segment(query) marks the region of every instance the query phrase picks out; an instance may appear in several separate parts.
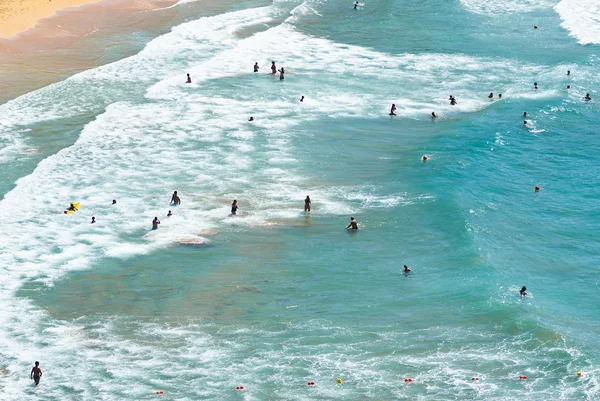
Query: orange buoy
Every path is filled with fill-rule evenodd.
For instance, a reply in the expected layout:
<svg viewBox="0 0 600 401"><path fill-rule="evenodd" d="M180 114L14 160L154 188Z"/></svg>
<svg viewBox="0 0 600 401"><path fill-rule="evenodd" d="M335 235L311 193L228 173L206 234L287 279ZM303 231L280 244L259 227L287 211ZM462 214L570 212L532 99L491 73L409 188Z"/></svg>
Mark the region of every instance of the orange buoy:
<svg viewBox="0 0 600 401"><path fill-rule="evenodd" d="M164 393L164 391L157 391L156 394L159 395L163 395Z"/></svg>
<svg viewBox="0 0 600 401"><path fill-rule="evenodd" d="M519 375L520 380L526 380L527 378L527 376L522 376L524 375L520 376Z"/></svg>
<svg viewBox="0 0 600 401"><path fill-rule="evenodd" d="M478 377L474 377L473 376L472 381L477 381L480 379Z"/></svg>
<svg viewBox="0 0 600 401"><path fill-rule="evenodd" d="M411 378L405 378L404 381L407 382L413 382L413 379Z"/></svg>
<svg viewBox="0 0 600 401"><path fill-rule="evenodd" d="M422 158L423 161L427 161L428 159L427 155L423 155Z"/></svg>
<svg viewBox="0 0 600 401"><path fill-rule="evenodd" d="M307 385L311 386L315 385L315 382L311 381L307 383L309 384Z"/></svg>
<svg viewBox="0 0 600 401"><path fill-rule="evenodd" d="M538 29L538 26L536 25L534 25L534 29Z"/></svg>
<svg viewBox="0 0 600 401"><path fill-rule="evenodd" d="M536 192L540 190L540 187L539 186L535 186L535 190Z"/></svg>
<svg viewBox="0 0 600 401"><path fill-rule="evenodd" d="M244 388L244 386L236 386L236 390L243 390Z"/></svg>

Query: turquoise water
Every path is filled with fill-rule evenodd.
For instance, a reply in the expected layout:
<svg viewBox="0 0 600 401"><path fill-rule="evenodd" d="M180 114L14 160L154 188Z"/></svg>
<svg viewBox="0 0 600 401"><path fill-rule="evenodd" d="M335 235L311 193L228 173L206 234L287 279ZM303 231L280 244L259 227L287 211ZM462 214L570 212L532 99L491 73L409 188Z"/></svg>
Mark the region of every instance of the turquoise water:
<svg viewBox="0 0 600 401"><path fill-rule="evenodd" d="M311 0L233 5L229 13L203 18L201 2L177 5L190 21L151 41L139 54L80 74L0 106L1 221L0 336L0 391L3 399L86 400L162 399L333 400L595 400L600 397L598 339L600 332L598 284L599 165L596 126L599 63L593 25L583 32L575 29L597 10L592 2L582 11L563 2L464 0L460 2L368 1L355 12L349 3ZM37 359L45 373L40 386L34 389L26 374ZM271 59L287 69L284 83L268 74ZM60 212L72 201L82 202L80 212L66 216ZM361 224L358 233L343 230L352 214ZM301 211L306 194L314 201L310 215ZM180 192L182 205L168 205L173 190ZM229 216L231 200L239 200L238 216ZM149 231L154 215L162 221L159 231ZM398 105L396 118L387 116L391 103ZM487 100L488 92L503 93L503 99ZM522 299L517 291L525 284L530 295ZM403 264L411 265L414 274L401 274ZM255 60L262 66L259 75L251 72ZM457 106L447 104L450 93L458 98ZM184 84L188 71L194 84ZM588 91L595 100L582 101ZM441 117L431 122L431 110Z"/></svg>

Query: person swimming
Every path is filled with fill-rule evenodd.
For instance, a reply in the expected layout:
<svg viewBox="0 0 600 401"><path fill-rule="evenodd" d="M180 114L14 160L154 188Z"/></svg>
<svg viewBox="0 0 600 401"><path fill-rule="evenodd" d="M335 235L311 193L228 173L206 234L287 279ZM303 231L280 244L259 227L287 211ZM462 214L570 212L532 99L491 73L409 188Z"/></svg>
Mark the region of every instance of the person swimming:
<svg viewBox="0 0 600 401"><path fill-rule="evenodd" d="M523 115L523 117L527 117L527 112L524 112Z"/></svg>
<svg viewBox="0 0 600 401"><path fill-rule="evenodd" d="M156 216L152 222L152 230L157 230L158 228L158 224L159 226L160 222Z"/></svg>
<svg viewBox="0 0 600 401"><path fill-rule="evenodd" d="M436 119L439 117L434 113L436 112L432 112L431 115L431 119L434 120L432 119Z"/></svg>
<svg viewBox="0 0 600 401"><path fill-rule="evenodd" d="M114 198L112 201L112 205L116 204L117 202Z"/></svg>
<svg viewBox="0 0 600 401"><path fill-rule="evenodd" d="M177 205L181 204L181 201L177 193L177 191L174 191L174 192L171 199L171 203L175 205Z"/></svg>
<svg viewBox="0 0 600 401"><path fill-rule="evenodd" d="M231 214L236 216L238 208L237 201L237 200L234 200L231 206Z"/></svg>
<svg viewBox="0 0 600 401"><path fill-rule="evenodd" d="M521 296L523 297L527 295L526 289L527 290L526 286L523 286L520 291L519 290Z"/></svg>
<svg viewBox="0 0 600 401"><path fill-rule="evenodd" d="M303 102L305 97L306 96L301 96L300 102Z"/></svg>
<svg viewBox="0 0 600 401"><path fill-rule="evenodd" d="M570 90L571 88L571 86L569 85L567 85L567 89Z"/></svg>
<svg viewBox="0 0 600 401"><path fill-rule="evenodd" d="M396 107L395 104L392 104L389 115L392 116L396 116L395 111L396 111Z"/></svg>
<svg viewBox="0 0 600 401"><path fill-rule="evenodd" d="M93 216L91 221L91 225L92 224L96 223L95 217Z"/></svg>
<svg viewBox="0 0 600 401"><path fill-rule="evenodd" d="M170 211L169 209L167 216L167 217L171 217L172 215L171 209Z"/></svg>
<svg viewBox="0 0 600 401"><path fill-rule="evenodd" d="M526 120L524 120L523 124L525 127L528 123L528 121Z"/></svg>
<svg viewBox="0 0 600 401"><path fill-rule="evenodd" d="M77 210L73 203L70 203L70 205L67 209L67 211L75 211Z"/></svg>
<svg viewBox="0 0 600 401"><path fill-rule="evenodd" d="M404 265L403 273L406 273L404 274L411 272L412 270L406 265Z"/></svg>
<svg viewBox="0 0 600 401"><path fill-rule="evenodd" d="M304 211L306 212L310 212L311 208L311 200L308 194L304 201Z"/></svg>
<svg viewBox="0 0 600 401"><path fill-rule="evenodd" d="M358 228L358 224L354 217L350 217L350 223L346 228L346 230L350 228L350 226L353 230L357 230Z"/></svg>
<svg viewBox="0 0 600 401"><path fill-rule="evenodd" d="M254 67L254 71L256 74L259 70L259 67L258 62L255 62Z"/></svg>
<svg viewBox="0 0 600 401"><path fill-rule="evenodd" d="M499 93L498 98L502 98L502 94L500 94Z"/></svg>
<svg viewBox="0 0 600 401"><path fill-rule="evenodd" d="M253 116L251 116L248 121L250 122L254 121L254 120Z"/></svg>
<svg viewBox="0 0 600 401"><path fill-rule="evenodd" d="M489 99L492 99L494 97L493 93L490 93L488 96Z"/></svg>
<svg viewBox="0 0 600 401"><path fill-rule="evenodd" d="M275 75L277 73L277 69L274 61L272 61L271 67L272 75Z"/></svg>
<svg viewBox="0 0 600 401"><path fill-rule="evenodd" d="M359 4L358 0L357 2L355 2L354 6L354 10L357 10L357 8Z"/></svg>
<svg viewBox="0 0 600 401"><path fill-rule="evenodd" d="M284 80L284 75L285 71L283 67L279 70L278 70L280 73L280 81L283 80Z"/></svg>
<svg viewBox="0 0 600 401"><path fill-rule="evenodd" d="M454 99L453 95L450 100L450 105L456 105L457 103L457 101L455 97Z"/></svg>
<svg viewBox="0 0 600 401"><path fill-rule="evenodd" d="M186 83L192 83L191 77L189 73L187 75L187 79Z"/></svg>
<svg viewBox="0 0 600 401"><path fill-rule="evenodd" d="M592 99L589 93L588 92L584 98L584 100L585 100L587 101L592 100Z"/></svg>
<svg viewBox="0 0 600 401"><path fill-rule="evenodd" d="M30 373L30 378L33 379L36 386L39 385L40 380L42 375L42 371L39 367L39 361L36 361L35 364Z"/></svg>
<svg viewBox="0 0 600 401"><path fill-rule="evenodd" d="M538 85L537 82L534 82L534 89L538 90L536 89L538 89Z"/></svg>
<svg viewBox="0 0 600 401"><path fill-rule="evenodd" d="M571 74L570 70L567 71L567 76L570 76Z"/></svg>

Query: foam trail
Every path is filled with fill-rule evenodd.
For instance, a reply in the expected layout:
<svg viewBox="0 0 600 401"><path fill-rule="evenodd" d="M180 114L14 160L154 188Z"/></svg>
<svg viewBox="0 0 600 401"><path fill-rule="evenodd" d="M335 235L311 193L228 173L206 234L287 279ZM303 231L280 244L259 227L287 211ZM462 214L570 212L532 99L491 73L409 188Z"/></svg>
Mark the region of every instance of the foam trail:
<svg viewBox="0 0 600 401"><path fill-rule="evenodd" d="M473 13L487 15L501 15L530 12L538 9L549 8L556 4L554 0L483 0L461 0L461 3L466 10Z"/></svg>
<svg viewBox="0 0 600 401"><path fill-rule="evenodd" d="M584 45L589 44L600 44L600 2L593 0L561 0L555 9L563 21L561 24L562 27L569 31L570 36L574 37L579 43Z"/></svg>

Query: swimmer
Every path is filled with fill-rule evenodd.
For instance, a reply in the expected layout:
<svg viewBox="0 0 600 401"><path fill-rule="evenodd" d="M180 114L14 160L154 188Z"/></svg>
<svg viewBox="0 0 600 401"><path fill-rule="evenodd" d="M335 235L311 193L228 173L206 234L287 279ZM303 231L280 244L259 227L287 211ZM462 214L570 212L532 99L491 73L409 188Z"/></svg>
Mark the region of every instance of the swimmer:
<svg viewBox="0 0 600 401"><path fill-rule="evenodd" d="M254 121L254 120L253 116L251 116L248 121L250 122Z"/></svg>
<svg viewBox="0 0 600 401"><path fill-rule="evenodd" d="M358 224L354 217L352 216L350 219L350 223L346 228L346 230L351 227L353 230L357 230L358 228Z"/></svg>
<svg viewBox="0 0 600 401"><path fill-rule="evenodd" d="M524 112L523 115L523 117L527 117L527 112Z"/></svg>
<svg viewBox="0 0 600 401"><path fill-rule="evenodd" d="M152 222L152 230L157 230L158 228L158 224L159 226L160 222L156 216Z"/></svg>
<svg viewBox="0 0 600 401"><path fill-rule="evenodd" d="M488 96L489 99L492 99L494 97L493 93L490 93Z"/></svg>
<svg viewBox="0 0 600 401"><path fill-rule="evenodd" d="M70 205L67 209L67 211L76 211L76 209L73 203L70 203Z"/></svg>
<svg viewBox="0 0 600 401"><path fill-rule="evenodd" d="M355 2L354 6L354 10L357 10L358 5L360 4L357 2L359 1Z"/></svg>
<svg viewBox="0 0 600 401"><path fill-rule="evenodd" d="M502 94L499 94L498 97L499 99L502 98Z"/></svg>
<svg viewBox="0 0 600 401"><path fill-rule="evenodd" d="M395 104L392 104L389 115L392 116L396 116L395 111L396 111L396 107Z"/></svg>
<svg viewBox="0 0 600 401"><path fill-rule="evenodd" d="M404 265L403 273L407 274L408 273L412 271L407 265Z"/></svg>
<svg viewBox="0 0 600 401"><path fill-rule="evenodd" d="M278 70L280 73L280 81L283 80L284 80L284 74L285 72L283 67L279 70Z"/></svg>
<svg viewBox="0 0 600 401"><path fill-rule="evenodd" d="M524 120L523 125L526 126L527 126L527 122L528 124L527 120Z"/></svg>
<svg viewBox="0 0 600 401"><path fill-rule="evenodd" d="M30 378L33 379L36 386L39 385L40 379L42 375L42 371L39 367L39 361L37 361L36 360L35 365L32 369L30 374Z"/></svg>
<svg viewBox="0 0 600 401"><path fill-rule="evenodd" d="M526 289L527 290L526 286L523 286L521 290L519 291L521 296L523 297L527 295Z"/></svg>
<svg viewBox="0 0 600 401"><path fill-rule="evenodd" d="M536 89L538 89L538 85L537 82L534 82L534 89L538 90Z"/></svg>
<svg viewBox="0 0 600 401"><path fill-rule="evenodd" d="M254 71L256 74L259 70L259 67L258 62L255 62L254 67Z"/></svg>
<svg viewBox="0 0 600 401"><path fill-rule="evenodd" d="M271 67L272 75L275 75L277 71L277 69L274 61L272 61Z"/></svg>
<svg viewBox="0 0 600 401"><path fill-rule="evenodd" d="M171 217L172 215L171 209L170 211L169 209L167 216L167 217Z"/></svg>
<svg viewBox="0 0 600 401"><path fill-rule="evenodd" d="M434 113L436 112L432 112L431 115L431 119L433 120L438 118L438 116Z"/></svg>
<svg viewBox="0 0 600 401"><path fill-rule="evenodd" d="M186 83L192 83L191 77L189 73L187 75L187 79Z"/></svg>
<svg viewBox="0 0 600 401"><path fill-rule="evenodd" d="M308 194L304 201L304 211L306 212L310 212L311 208L311 200Z"/></svg>
<svg viewBox="0 0 600 401"><path fill-rule="evenodd" d="M91 225L92 224L96 223L95 217L93 216L91 221Z"/></svg>
<svg viewBox="0 0 600 401"><path fill-rule="evenodd" d="M301 96L300 102L303 102L305 97L306 96Z"/></svg>
<svg viewBox="0 0 600 401"><path fill-rule="evenodd" d="M450 101L450 105L456 105L457 103L457 101L453 96Z"/></svg>
<svg viewBox="0 0 600 401"><path fill-rule="evenodd" d="M181 201L177 193L177 191L174 191L174 192L171 199L171 203L175 204L173 205L177 205L181 204Z"/></svg>
<svg viewBox="0 0 600 401"><path fill-rule="evenodd" d="M234 200L232 204L231 210L231 214L234 215L238 214L237 213L238 206L237 204L237 200Z"/></svg>
<svg viewBox="0 0 600 401"><path fill-rule="evenodd" d="M592 99L589 93L588 92L584 98L584 100L588 101Z"/></svg>
<svg viewBox="0 0 600 401"><path fill-rule="evenodd" d="M570 70L567 71L567 76L570 76L571 74Z"/></svg>
<svg viewBox="0 0 600 401"><path fill-rule="evenodd" d="M112 205L116 204L117 202L114 198L112 201Z"/></svg>
<svg viewBox="0 0 600 401"><path fill-rule="evenodd" d="M567 89L570 90L571 88L571 86L569 85L567 85Z"/></svg>

